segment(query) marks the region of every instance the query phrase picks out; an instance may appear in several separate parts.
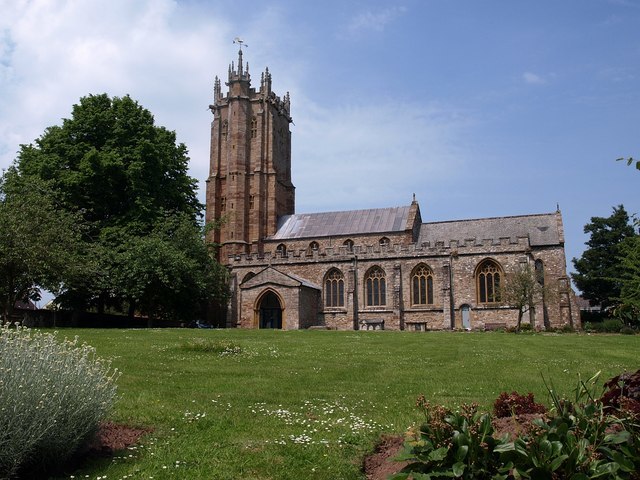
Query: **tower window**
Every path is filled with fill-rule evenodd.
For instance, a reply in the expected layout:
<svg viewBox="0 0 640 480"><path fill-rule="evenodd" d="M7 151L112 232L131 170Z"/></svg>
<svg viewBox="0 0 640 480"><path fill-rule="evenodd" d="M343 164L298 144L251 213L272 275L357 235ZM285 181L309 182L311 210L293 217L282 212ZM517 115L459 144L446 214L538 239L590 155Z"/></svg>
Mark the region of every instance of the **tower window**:
<svg viewBox="0 0 640 480"><path fill-rule="evenodd" d="M221 211L224 212L226 211L226 197L222 197L221 200Z"/></svg>
<svg viewBox="0 0 640 480"><path fill-rule="evenodd" d="M249 209L254 209L255 197L254 195L250 195L249 198Z"/></svg>
<svg viewBox="0 0 640 480"><path fill-rule="evenodd" d="M276 252L282 257L286 257L287 255L287 250L286 245L282 244L279 244L276 248Z"/></svg>
<svg viewBox="0 0 640 480"><path fill-rule="evenodd" d="M255 117L253 117L251 121L251 138L255 138L257 135L257 118Z"/></svg>
<svg viewBox="0 0 640 480"><path fill-rule="evenodd" d="M228 123L226 120L222 122L221 131L221 135L224 140L228 139L227 138L228 130Z"/></svg>
<svg viewBox="0 0 640 480"><path fill-rule="evenodd" d="M379 241L380 246L383 247L388 247L390 243L390 240L386 237L382 237Z"/></svg>

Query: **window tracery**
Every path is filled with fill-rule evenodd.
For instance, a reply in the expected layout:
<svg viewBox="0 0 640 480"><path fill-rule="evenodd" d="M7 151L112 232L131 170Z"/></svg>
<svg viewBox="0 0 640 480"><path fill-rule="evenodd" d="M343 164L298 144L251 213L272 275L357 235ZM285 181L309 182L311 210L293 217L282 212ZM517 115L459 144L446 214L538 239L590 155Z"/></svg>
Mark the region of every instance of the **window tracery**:
<svg viewBox="0 0 640 480"><path fill-rule="evenodd" d="M333 268L335 269L330 270L325 279L325 306L329 308L344 307L344 276L340 270Z"/></svg>
<svg viewBox="0 0 640 480"><path fill-rule="evenodd" d="M430 267L424 264L421 264L416 267L412 273L412 304L417 305L431 305L434 303L433 280L433 272Z"/></svg>
<svg viewBox="0 0 640 480"><path fill-rule="evenodd" d="M500 303L500 290L501 286L502 272L498 264L492 260L484 260L479 266L477 270L476 280L477 286L477 295L478 303L483 304Z"/></svg>
<svg viewBox="0 0 640 480"><path fill-rule="evenodd" d="M386 273L379 267L373 267L367 274L365 278L366 292L366 306L382 306L386 305Z"/></svg>

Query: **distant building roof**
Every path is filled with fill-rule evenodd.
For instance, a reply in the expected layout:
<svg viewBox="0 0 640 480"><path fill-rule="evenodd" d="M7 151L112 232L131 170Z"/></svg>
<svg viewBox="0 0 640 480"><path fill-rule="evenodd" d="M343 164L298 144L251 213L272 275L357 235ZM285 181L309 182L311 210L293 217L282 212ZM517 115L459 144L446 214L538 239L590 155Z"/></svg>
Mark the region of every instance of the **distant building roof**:
<svg viewBox="0 0 640 480"><path fill-rule="evenodd" d="M270 239L277 240L333 236L395 232L402 232L407 228L410 206L399 207L333 212L288 215L279 219L278 230Z"/></svg>
<svg viewBox="0 0 640 480"><path fill-rule="evenodd" d="M528 237L531 246L557 245L563 242L557 219L556 213L540 214L451 221L422 223L418 243L422 244L428 242L433 245L437 242L443 242L447 243L453 240L463 243L468 239L474 239L478 243L486 239L496 240L500 238L508 237L511 241L516 242L518 237Z"/></svg>
<svg viewBox="0 0 640 480"><path fill-rule="evenodd" d="M17 300L14 304L14 308L16 309L29 310L36 310L36 306L31 300L27 299L26 301L21 300Z"/></svg>

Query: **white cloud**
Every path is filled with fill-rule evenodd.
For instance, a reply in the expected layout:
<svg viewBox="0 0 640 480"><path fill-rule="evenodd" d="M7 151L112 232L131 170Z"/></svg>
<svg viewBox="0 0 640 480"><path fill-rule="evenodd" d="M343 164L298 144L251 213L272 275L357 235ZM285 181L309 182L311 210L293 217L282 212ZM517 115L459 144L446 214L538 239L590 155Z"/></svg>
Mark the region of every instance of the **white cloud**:
<svg viewBox="0 0 640 480"><path fill-rule="evenodd" d="M374 31L378 32L383 31L388 24L406 12L406 7L391 7L376 11L367 10L367 11L358 13L350 22L347 27L347 31L351 34L356 34L362 31Z"/></svg>
<svg viewBox="0 0 640 480"><path fill-rule="evenodd" d="M526 72L522 74L522 79L528 84L539 85L548 83L546 79L540 75L530 72Z"/></svg>
<svg viewBox="0 0 640 480"><path fill-rule="evenodd" d="M425 202L430 194L427 185L432 187L449 176L452 170L460 171L469 158L463 139L463 130L469 121L440 107L403 104L386 101L363 105L352 105L331 109L320 106L303 98L294 108L298 112L293 137L293 179L299 193L296 211L300 212L325 211L406 205L411 202L412 192Z"/></svg>
<svg viewBox="0 0 640 480"><path fill-rule="evenodd" d="M157 123L177 132L178 140L189 145L192 161L192 175L203 180L208 172L207 127L211 117L206 108L210 101L214 72L226 72L231 35L228 23L212 16L198 15L185 6L170 0L149 0L143 1L113 0L107 3L98 0L66 1L34 0L3 4L0 24L0 168L6 168L13 160L20 143L29 143L42 134L47 126L59 124L62 117L68 117L73 104L87 94L105 92L115 97L129 94L155 115Z"/></svg>

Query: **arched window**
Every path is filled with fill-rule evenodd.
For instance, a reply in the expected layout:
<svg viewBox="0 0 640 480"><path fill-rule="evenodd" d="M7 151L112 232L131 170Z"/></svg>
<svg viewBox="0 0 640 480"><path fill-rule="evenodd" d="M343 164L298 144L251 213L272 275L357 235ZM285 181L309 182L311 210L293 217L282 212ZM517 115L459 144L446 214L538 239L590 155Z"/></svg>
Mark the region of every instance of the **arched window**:
<svg viewBox="0 0 640 480"><path fill-rule="evenodd" d="M319 246L318 242L314 241L311 241L309 245L307 250L307 254L308 256L312 256L313 254L319 250Z"/></svg>
<svg viewBox="0 0 640 480"><path fill-rule="evenodd" d="M383 247L388 247L390 244L390 240L386 237L382 237L379 241L380 246Z"/></svg>
<svg viewBox="0 0 640 480"><path fill-rule="evenodd" d="M539 259L535 261L535 277L540 286L544 286L544 266L542 260Z"/></svg>
<svg viewBox="0 0 640 480"><path fill-rule="evenodd" d="M433 271L426 264L420 264L412 271L412 288L411 292L412 296L412 304L417 305L430 305L434 303L433 286Z"/></svg>
<svg viewBox="0 0 640 480"><path fill-rule="evenodd" d="M344 275L336 268L330 270L325 278L325 306L329 308L334 307L344 307Z"/></svg>
<svg viewBox="0 0 640 480"><path fill-rule="evenodd" d="M282 257L286 257L287 255L287 250L286 245L282 244L279 244L276 248L276 252Z"/></svg>
<svg viewBox="0 0 640 480"><path fill-rule="evenodd" d="M483 304L496 303L500 302L500 298L501 278L502 274L499 266L494 260L485 260L478 266L476 275L477 291L477 295L478 303Z"/></svg>
<svg viewBox="0 0 640 480"><path fill-rule="evenodd" d="M221 129L221 134L223 139L225 140L227 139L228 129L228 123L226 120L222 122Z"/></svg>
<svg viewBox="0 0 640 480"><path fill-rule="evenodd" d="M353 251L354 245L354 244L353 240L349 239L348 239L344 241L343 244L346 248L349 253Z"/></svg>
<svg viewBox="0 0 640 480"><path fill-rule="evenodd" d="M366 306L382 306L386 305L386 285L385 272L379 267L373 267L366 275L365 279L366 293Z"/></svg>
<svg viewBox="0 0 640 480"><path fill-rule="evenodd" d="M257 118L255 117L253 117L251 121L251 138L255 138L257 135Z"/></svg>

